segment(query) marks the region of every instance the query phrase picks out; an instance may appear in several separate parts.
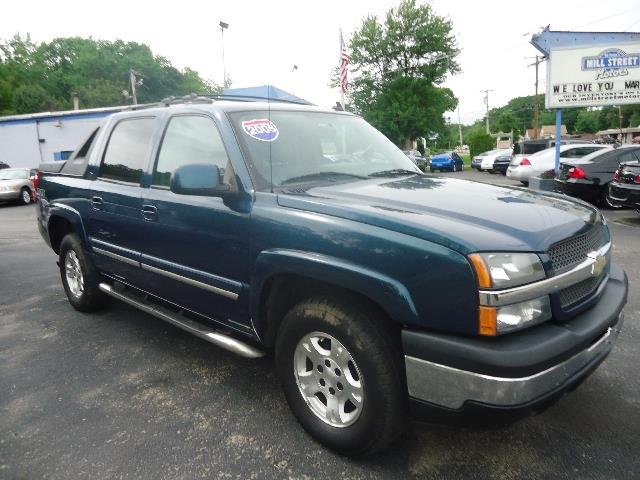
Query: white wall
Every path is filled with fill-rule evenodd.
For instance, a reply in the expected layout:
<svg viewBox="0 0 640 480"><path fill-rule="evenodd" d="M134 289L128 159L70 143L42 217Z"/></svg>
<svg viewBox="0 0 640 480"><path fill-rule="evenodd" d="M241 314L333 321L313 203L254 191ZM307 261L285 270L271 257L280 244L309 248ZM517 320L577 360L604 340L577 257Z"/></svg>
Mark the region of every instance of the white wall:
<svg viewBox="0 0 640 480"><path fill-rule="evenodd" d="M98 114L52 118L46 118L4 122L0 122L0 161L7 163L12 167L37 167L40 163L55 161L54 152L67 151L73 151L87 138L89 134L103 122L107 114ZM39 138L45 141L39 142Z"/></svg>

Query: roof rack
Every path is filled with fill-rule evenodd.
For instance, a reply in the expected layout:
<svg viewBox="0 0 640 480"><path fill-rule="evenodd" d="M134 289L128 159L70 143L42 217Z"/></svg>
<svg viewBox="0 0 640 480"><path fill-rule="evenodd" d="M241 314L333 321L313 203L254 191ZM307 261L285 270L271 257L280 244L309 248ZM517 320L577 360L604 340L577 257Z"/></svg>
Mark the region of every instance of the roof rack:
<svg viewBox="0 0 640 480"><path fill-rule="evenodd" d="M310 104L299 101L279 98L256 96L226 95L224 94L200 94L193 93L183 96L169 96L156 103L137 104L128 106L126 110L141 110L151 108L155 108L163 106L167 107L172 105L189 103L190 104L210 104L216 101L221 101L226 100L231 101L252 102L263 101L279 103L284 103L302 105L308 105Z"/></svg>

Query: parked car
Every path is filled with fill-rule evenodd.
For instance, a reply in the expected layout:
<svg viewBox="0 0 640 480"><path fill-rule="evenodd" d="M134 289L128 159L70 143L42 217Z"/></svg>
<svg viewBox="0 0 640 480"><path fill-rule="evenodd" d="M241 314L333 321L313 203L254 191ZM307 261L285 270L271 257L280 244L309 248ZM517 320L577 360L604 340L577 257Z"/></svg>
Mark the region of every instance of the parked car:
<svg viewBox="0 0 640 480"><path fill-rule="evenodd" d="M429 165L430 172L434 172L435 170L444 171L462 171L464 167L464 163L459 154L454 151L440 153L432 156Z"/></svg>
<svg viewBox="0 0 640 480"><path fill-rule="evenodd" d="M606 149L594 152L580 159L566 160L562 161L558 174L555 180L555 187L556 191L594 203L604 207L614 208L618 205L609 201L608 197L609 183L614 179L614 174L620 163L640 161L640 146L623 146L613 150Z"/></svg>
<svg viewBox="0 0 640 480"><path fill-rule="evenodd" d="M27 168L8 168L0 170L0 201L18 201L24 204L30 204L33 198L34 187L31 176L31 170Z"/></svg>
<svg viewBox="0 0 640 480"><path fill-rule="evenodd" d="M494 150L492 154L485 155L482 161L480 171L487 171L493 174L494 168L494 162L497 157L502 157L507 156L511 157L512 153L512 149L500 149Z"/></svg>
<svg viewBox="0 0 640 480"><path fill-rule="evenodd" d="M474 156L471 162L471 168L473 169L477 169L479 172L483 160L485 156L490 155L498 151L496 150L491 150L479 154L479 155Z"/></svg>
<svg viewBox="0 0 640 480"><path fill-rule="evenodd" d="M524 184L528 184L530 178L538 176L544 172L555 168L555 147L552 147L512 161L507 170L507 176ZM611 146L591 144L570 144L560 146L560 159L566 159L581 158L589 154L602 149L612 149ZM518 164L513 164L516 160Z"/></svg>
<svg viewBox="0 0 640 480"><path fill-rule="evenodd" d="M614 175L614 180L609 184L608 201L612 204L634 209L640 214L640 162L636 162L624 163L620 164ZM636 156L640 156L636 151Z"/></svg>
<svg viewBox="0 0 640 480"><path fill-rule="evenodd" d="M62 284L71 306L86 313L103 307L108 298L118 299L241 356L256 358L273 351L276 371L294 415L311 435L337 452L357 457L379 451L400 435L409 411L418 418L435 409L449 414L488 411L522 416L572 390L601 363L612 348L622 326L628 286L624 271L611 262L609 227L597 209L583 203L530 191L423 174L396 146L357 115L309 106L196 99L193 103L171 104L116 113L62 165L43 165L37 185L37 224L44 239L57 255ZM439 157L456 169L460 164L450 152Z"/></svg>
<svg viewBox="0 0 640 480"><path fill-rule="evenodd" d="M496 157L493 163L493 167L492 172L501 173L502 175L506 175L506 172L510 164L513 156L509 153L505 153Z"/></svg>
<svg viewBox="0 0 640 480"><path fill-rule="evenodd" d="M426 166L426 160L424 156L420 152L416 150L406 150L402 152L421 170L425 172Z"/></svg>

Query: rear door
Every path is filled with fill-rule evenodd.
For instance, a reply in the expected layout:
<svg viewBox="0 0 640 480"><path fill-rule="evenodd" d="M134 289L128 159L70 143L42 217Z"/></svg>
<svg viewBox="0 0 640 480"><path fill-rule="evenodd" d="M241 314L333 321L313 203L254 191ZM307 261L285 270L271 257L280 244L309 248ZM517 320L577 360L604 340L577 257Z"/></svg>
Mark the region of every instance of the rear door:
<svg viewBox="0 0 640 480"><path fill-rule="evenodd" d="M90 199L91 205L87 223L87 231L90 243L95 254L95 261L99 269L127 283L137 284L140 280L139 256L143 240L140 229L142 221L142 193L140 185L142 173L148 164L156 121L155 117L125 117L117 122L111 131L101 159L98 176L93 185Z"/></svg>
<svg viewBox="0 0 640 480"><path fill-rule="evenodd" d="M183 113L174 115L168 120L153 168L150 187L145 189L143 201L144 219L140 232L145 237L141 260L148 291L178 305L245 331L250 328L248 313L239 306L247 303L238 298L242 291L243 281L249 278L249 215L238 199L174 194L169 187L173 172L182 165L197 163L216 164L220 170L223 183L231 185L237 181L236 176L217 126L212 118L204 114Z"/></svg>

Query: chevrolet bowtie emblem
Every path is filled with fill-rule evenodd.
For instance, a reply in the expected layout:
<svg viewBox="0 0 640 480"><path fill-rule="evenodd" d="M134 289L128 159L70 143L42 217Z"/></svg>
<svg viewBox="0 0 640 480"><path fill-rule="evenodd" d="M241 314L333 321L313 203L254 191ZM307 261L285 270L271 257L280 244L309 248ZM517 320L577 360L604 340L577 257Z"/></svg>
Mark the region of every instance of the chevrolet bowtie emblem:
<svg viewBox="0 0 640 480"><path fill-rule="evenodd" d="M601 275L606 265L606 257L597 252L592 252L588 254L588 257L594 260L594 262L591 266L591 274L593 277L597 277Z"/></svg>

